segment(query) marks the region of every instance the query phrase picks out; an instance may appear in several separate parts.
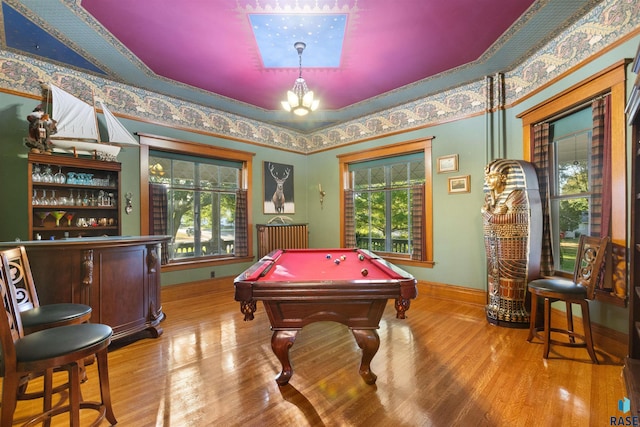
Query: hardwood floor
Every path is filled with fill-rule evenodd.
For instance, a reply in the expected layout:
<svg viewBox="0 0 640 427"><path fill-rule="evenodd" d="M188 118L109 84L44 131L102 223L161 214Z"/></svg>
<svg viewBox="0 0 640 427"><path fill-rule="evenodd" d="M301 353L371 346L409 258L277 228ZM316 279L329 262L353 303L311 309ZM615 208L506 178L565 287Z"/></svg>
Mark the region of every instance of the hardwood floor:
<svg viewBox="0 0 640 427"><path fill-rule="evenodd" d="M162 324L165 333L158 339L146 338L111 350L109 354L111 392L115 414L121 426L425 426L610 426L610 417L623 415L618 409L618 400L625 397L620 346L601 340L596 343L599 365L591 364L586 350L561 348L561 353L573 359L562 358L553 348L548 361L542 359L542 343L526 343L527 330L498 327L486 323L483 306L440 299L421 294L414 300L405 320L395 319L394 304L388 303L379 331L381 346L371 365L378 378L375 386L366 385L358 373L361 353L349 329L339 324L325 322L309 325L302 330L290 352L295 374L288 385L279 388L274 379L281 367L270 347L271 330L263 306L259 304L255 320L245 323L233 296L232 279L167 287L161 292L166 319ZM87 367L89 379L82 387L85 398L98 399L97 372L95 364ZM15 423L39 409L37 402L19 402ZM67 420L54 420L53 425L67 425ZM88 413L82 416L88 420L95 415Z"/></svg>

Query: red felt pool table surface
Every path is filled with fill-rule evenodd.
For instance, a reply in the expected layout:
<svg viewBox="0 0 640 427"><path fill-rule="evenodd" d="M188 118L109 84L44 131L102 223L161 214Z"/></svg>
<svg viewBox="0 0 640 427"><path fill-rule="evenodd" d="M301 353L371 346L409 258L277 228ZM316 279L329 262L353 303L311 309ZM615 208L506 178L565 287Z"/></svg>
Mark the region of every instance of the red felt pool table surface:
<svg viewBox="0 0 640 427"><path fill-rule="evenodd" d="M273 259L273 264L265 263L264 268L259 268L249 277L244 280L256 280L260 282L318 282L341 281L377 281L397 280L406 277L383 260L374 256L370 253L353 249L291 249L274 251L263 259ZM361 273L364 268L367 272L366 276ZM360 255L363 259L359 259Z"/></svg>

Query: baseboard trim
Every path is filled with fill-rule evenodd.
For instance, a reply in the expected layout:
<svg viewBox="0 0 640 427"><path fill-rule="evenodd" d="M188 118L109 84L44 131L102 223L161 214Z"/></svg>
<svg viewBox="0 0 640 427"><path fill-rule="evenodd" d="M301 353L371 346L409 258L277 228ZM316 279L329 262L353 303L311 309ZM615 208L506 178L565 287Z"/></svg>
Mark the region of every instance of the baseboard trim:
<svg viewBox="0 0 640 427"><path fill-rule="evenodd" d="M487 291L434 282L418 281L418 288L419 294L423 293L431 297L457 301L480 305L485 305L487 302Z"/></svg>

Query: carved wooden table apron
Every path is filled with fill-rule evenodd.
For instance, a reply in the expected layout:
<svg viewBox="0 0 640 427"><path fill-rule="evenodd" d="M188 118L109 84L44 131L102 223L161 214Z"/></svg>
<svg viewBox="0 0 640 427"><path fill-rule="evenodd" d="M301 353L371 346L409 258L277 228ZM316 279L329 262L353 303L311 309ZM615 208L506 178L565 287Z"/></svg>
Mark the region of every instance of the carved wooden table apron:
<svg viewBox="0 0 640 427"><path fill-rule="evenodd" d="M241 311L247 320L253 320L257 300L262 300L273 330L271 345L274 353L283 366L276 380L279 385L286 385L294 373L289 357L289 350L294 344L298 331L308 324L320 321L333 321L341 323L349 327L363 352L359 373L367 384L374 384L378 377L371 371L370 364L380 345L377 330L388 299L394 299L397 317L403 319L412 299L417 296L416 281L410 274L366 251L353 249L292 249L273 251L236 278L235 283L235 299L241 303Z"/></svg>

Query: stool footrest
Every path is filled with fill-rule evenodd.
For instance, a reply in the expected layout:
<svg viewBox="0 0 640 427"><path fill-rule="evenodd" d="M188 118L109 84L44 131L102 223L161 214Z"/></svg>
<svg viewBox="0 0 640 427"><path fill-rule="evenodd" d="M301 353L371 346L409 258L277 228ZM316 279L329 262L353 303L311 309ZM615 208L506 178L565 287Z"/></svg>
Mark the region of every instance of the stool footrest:
<svg viewBox="0 0 640 427"><path fill-rule="evenodd" d="M69 404L64 406L56 407L33 418L27 421L23 426L33 426L44 423L45 421L50 420L54 417L66 413L71 413L71 408ZM106 409L105 405L99 402L87 401L80 402L80 409L88 409L98 411L98 417L92 422L91 426L98 426L105 417L106 415Z"/></svg>
<svg viewBox="0 0 640 427"><path fill-rule="evenodd" d="M549 342L552 344L568 347L572 347L587 348L587 343L586 338L584 335L571 331L565 329L557 328L550 328L551 333L563 334L567 336L570 341L560 341L556 339L550 338ZM575 339L581 340L579 342L575 342Z"/></svg>

